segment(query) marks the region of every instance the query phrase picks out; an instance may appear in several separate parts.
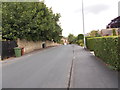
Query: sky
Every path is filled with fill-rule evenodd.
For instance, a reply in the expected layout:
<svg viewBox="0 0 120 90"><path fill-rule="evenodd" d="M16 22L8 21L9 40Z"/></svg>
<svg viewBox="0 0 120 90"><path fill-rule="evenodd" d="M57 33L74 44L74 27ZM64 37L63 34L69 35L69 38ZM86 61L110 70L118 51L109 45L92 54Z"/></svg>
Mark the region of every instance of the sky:
<svg viewBox="0 0 120 90"><path fill-rule="evenodd" d="M93 30L98 30L105 29L107 24L111 22L110 21L118 16L118 4L119 0L83 0L84 4L84 17L85 21L84 19L85 25L85 33L88 33ZM44 0L46 5L48 5L46 6L50 8L52 7L53 12L56 13L60 13L61 15L60 21L62 29L63 29L62 35L67 37L70 33L71 33L77 36L79 34L83 34L83 26L82 9L82 0Z"/></svg>

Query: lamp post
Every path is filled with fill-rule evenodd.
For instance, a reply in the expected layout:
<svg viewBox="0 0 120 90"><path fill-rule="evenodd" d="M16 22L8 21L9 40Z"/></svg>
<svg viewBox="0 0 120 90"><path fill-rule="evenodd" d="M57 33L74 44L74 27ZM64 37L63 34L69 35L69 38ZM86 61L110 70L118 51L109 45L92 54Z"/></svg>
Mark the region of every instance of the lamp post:
<svg viewBox="0 0 120 90"><path fill-rule="evenodd" d="M83 24L83 28L84 40L84 48L86 48L86 42L85 35L85 31L84 18L84 7L83 0L82 1L82 12Z"/></svg>

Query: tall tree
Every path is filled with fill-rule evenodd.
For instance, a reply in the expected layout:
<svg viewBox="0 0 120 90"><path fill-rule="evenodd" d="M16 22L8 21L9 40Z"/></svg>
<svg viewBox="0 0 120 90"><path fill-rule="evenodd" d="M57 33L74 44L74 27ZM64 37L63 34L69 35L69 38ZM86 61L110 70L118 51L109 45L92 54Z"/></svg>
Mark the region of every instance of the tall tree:
<svg viewBox="0 0 120 90"><path fill-rule="evenodd" d="M41 40L45 40L60 39L60 33L62 33L62 30L59 24L58 23L60 16L60 14L54 14L51 8L49 8L43 3L45 2L9 2L10 3L6 2L2 3L2 25L3 29L2 30L3 34L3 38L12 40L16 40L17 38L31 40L36 41ZM54 40L57 41L59 40Z"/></svg>

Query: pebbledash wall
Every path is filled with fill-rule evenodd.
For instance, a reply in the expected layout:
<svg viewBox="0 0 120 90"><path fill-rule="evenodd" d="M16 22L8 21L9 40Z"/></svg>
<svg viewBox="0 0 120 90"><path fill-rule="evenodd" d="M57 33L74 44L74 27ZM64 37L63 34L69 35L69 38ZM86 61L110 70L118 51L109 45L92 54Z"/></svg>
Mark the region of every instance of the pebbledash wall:
<svg viewBox="0 0 120 90"><path fill-rule="evenodd" d="M52 42L53 41L44 41L46 42L38 41L35 42L33 41L22 40L18 39L17 41L18 47L24 47L24 53L28 53L38 49L44 48L42 47L44 43L46 47L48 47L60 45L60 44Z"/></svg>

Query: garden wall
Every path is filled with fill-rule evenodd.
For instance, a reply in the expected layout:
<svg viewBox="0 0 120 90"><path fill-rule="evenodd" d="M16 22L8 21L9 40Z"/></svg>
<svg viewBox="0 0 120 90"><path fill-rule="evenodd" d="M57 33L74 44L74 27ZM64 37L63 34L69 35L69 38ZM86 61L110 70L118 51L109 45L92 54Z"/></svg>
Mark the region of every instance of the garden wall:
<svg viewBox="0 0 120 90"><path fill-rule="evenodd" d="M38 49L42 49L43 48L43 44L45 44L45 47L47 47L59 45L60 44L55 43L51 41L44 41L46 42L38 41L35 42L33 41L22 40L18 39L17 41L18 47L24 47L24 53L28 53Z"/></svg>

